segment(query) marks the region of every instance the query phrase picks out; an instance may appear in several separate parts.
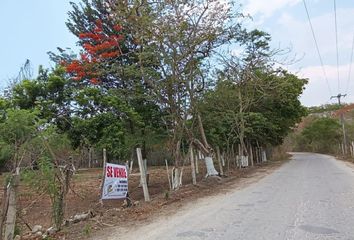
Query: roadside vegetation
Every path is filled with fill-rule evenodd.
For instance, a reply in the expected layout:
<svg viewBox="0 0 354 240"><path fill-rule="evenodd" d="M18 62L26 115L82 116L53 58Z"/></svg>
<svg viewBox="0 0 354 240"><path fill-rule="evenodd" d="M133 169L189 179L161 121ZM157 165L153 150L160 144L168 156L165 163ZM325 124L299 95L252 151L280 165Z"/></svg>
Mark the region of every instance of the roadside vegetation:
<svg viewBox="0 0 354 240"><path fill-rule="evenodd" d="M354 137L353 133L354 127L354 116L354 105L342 105L334 104L332 105L326 105L318 107L311 107L308 109L309 115L304 117L293 133L289 135L288 141L292 142L295 151L303 151L323 153L331 154L347 158L354 158L353 146ZM344 132L345 134L345 138L346 146L344 143Z"/></svg>
<svg viewBox="0 0 354 240"><path fill-rule="evenodd" d="M1 227L6 219L13 219L0 232L14 234L16 219L16 198L20 193L18 186L22 184L32 188L39 195L49 196L53 226L58 232L63 226L66 215L68 193L74 191L72 187L73 174L80 168L103 167L103 149L106 149L108 162L124 164L136 161L136 148L141 148L143 157L150 166L168 164L173 169L169 186L173 191L180 188L187 173L182 173L193 155L202 164L203 176L226 176L237 168L243 167L242 159L247 161L246 166L259 164L271 156L272 150L283 143L285 138L307 113L299 100L307 81L277 66L276 58L285 51L270 48L271 35L258 29L245 29L242 23L247 17L243 16L236 5L223 4L216 0L158 1L118 1L84 0L78 5L73 3L66 24L71 33L77 36L77 44L82 48L78 54L62 48L49 53L54 65L52 69L39 68L36 78L31 73L30 61L26 63L17 76L0 97L0 168L7 176L3 183L4 189ZM315 121L298 137L304 139L307 146L316 152L331 148L341 135L335 134L340 126L335 120L321 119ZM89 225L85 225L84 234L89 235L92 229ZM317 136L318 128L331 135ZM227 49L239 49L237 55ZM326 139L326 143L319 142L319 138ZM169 199L169 191L164 195ZM213 165L219 162L219 168Z"/></svg>

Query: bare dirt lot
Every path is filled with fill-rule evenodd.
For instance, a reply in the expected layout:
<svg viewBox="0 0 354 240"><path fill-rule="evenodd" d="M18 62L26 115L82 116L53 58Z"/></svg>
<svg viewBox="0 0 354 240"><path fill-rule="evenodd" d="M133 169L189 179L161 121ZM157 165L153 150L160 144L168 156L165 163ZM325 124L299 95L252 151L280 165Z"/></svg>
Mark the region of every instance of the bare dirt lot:
<svg viewBox="0 0 354 240"><path fill-rule="evenodd" d="M251 178L243 178L234 185L234 189L227 192L194 200L178 209L178 213L155 218L153 222L127 228L114 227L94 234L88 239L97 240L123 240L127 239L144 240L166 239L171 240L193 239L214 240L234 239L247 240L263 239L280 240L288 239L315 240L344 240L353 239L354 233L354 214L353 210L354 188L354 172L345 162L339 161L328 155L304 152L294 152L291 160L272 173L256 182L262 173L254 173ZM250 181L255 183L241 188Z"/></svg>
<svg viewBox="0 0 354 240"><path fill-rule="evenodd" d="M250 168L244 169L230 169L228 176L220 179L212 178L204 179L205 170L202 166L197 177L197 185L192 185L191 172L189 167L184 167L183 180L183 186L177 191L170 191L165 167L153 167L149 168L149 192L152 200L148 203L144 202L143 192L139 185L140 176L137 173L139 169L134 169L133 173L129 177L129 194L135 206L126 208L123 200L115 200L105 201L103 206L99 203L100 195L100 188L102 169L83 169L78 171L74 176L72 188L67 197L66 218L78 214L91 210L96 215L92 219L69 225L50 239L86 239L98 232L107 230L112 227L116 226L125 227L130 227L151 221L158 216L175 212L187 203L195 199L227 191L231 189L242 187L253 182L257 181L279 167L284 161L273 161ZM18 231L23 236L22 239L28 239L27 234L34 225L42 225L45 229L51 227L51 210L49 197L44 194L38 194L22 181L19 188L18 202L19 206ZM0 183L3 187L4 176L0 176Z"/></svg>

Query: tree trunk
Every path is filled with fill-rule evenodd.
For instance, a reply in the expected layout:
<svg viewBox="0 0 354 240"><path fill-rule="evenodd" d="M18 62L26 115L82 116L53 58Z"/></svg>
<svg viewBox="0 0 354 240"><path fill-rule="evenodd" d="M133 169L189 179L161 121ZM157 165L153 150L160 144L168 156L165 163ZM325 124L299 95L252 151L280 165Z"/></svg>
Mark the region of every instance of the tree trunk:
<svg viewBox="0 0 354 240"><path fill-rule="evenodd" d="M180 177L181 173L180 168L174 167L172 170L172 190L178 190L181 185L181 181Z"/></svg>
<svg viewBox="0 0 354 240"><path fill-rule="evenodd" d="M250 151L249 149L250 156L249 154L250 158L250 164L253 168L254 164L253 149L251 143L250 146Z"/></svg>
<svg viewBox="0 0 354 240"><path fill-rule="evenodd" d="M247 155L248 157L247 150L247 149L245 145L245 127L244 110L242 93L240 88L238 88L238 95L240 104L239 111L240 118L239 123L239 132L240 150L240 154L239 152L240 157L242 160L246 158ZM241 166L242 168L242 163Z"/></svg>
<svg viewBox="0 0 354 240"><path fill-rule="evenodd" d="M227 166L225 164L225 152L222 152L221 157L222 163L222 167L223 167Z"/></svg>
<svg viewBox="0 0 354 240"><path fill-rule="evenodd" d="M168 162L166 158L165 160L166 167L168 182L170 191L171 189L172 191L171 181L169 173Z"/></svg>
<svg viewBox="0 0 354 240"><path fill-rule="evenodd" d="M194 156L194 152L192 144L190 146L190 158L191 166L192 182L194 186L196 183L196 178L195 165Z"/></svg>
<svg viewBox="0 0 354 240"><path fill-rule="evenodd" d="M199 172L199 160L201 160L201 152L199 151L197 151L195 164L196 162L195 166L196 164L196 173L198 176Z"/></svg>
<svg viewBox="0 0 354 240"><path fill-rule="evenodd" d="M181 168L180 168L182 156L181 158L181 140L176 140L175 143L174 148L175 146L174 152L174 156L175 164L172 170L171 178L172 186L172 190L178 190L181 185L181 181L180 177L181 173Z"/></svg>
<svg viewBox="0 0 354 240"><path fill-rule="evenodd" d="M221 158L220 148L218 146L216 147L217 153L217 157L219 165L219 167L220 175L222 176L224 175L223 166Z"/></svg>
<svg viewBox="0 0 354 240"><path fill-rule="evenodd" d="M52 213L54 221L54 224L57 230L59 230L61 229L64 217L65 207L64 205L65 201L65 196L64 189L60 189L58 195L55 196L53 200L54 200L53 204L54 206L52 210L53 211Z"/></svg>
<svg viewBox="0 0 354 240"><path fill-rule="evenodd" d="M66 198L67 194L69 191L70 187L70 183L73 171L72 167L68 164L66 164L64 168L60 168L58 169L59 173L57 177L59 182L59 189L58 193L54 196L53 203L52 214L54 219L54 223L57 230L61 230L66 210Z"/></svg>
<svg viewBox="0 0 354 240"><path fill-rule="evenodd" d="M242 153L241 146L242 145L238 144L238 150L237 159L235 160L236 162L236 167L240 167L241 169L241 161L242 155L241 151Z"/></svg>
<svg viewBox="0 0 354 240"><path fill-rule="evenodd" d="M230 164L231 160L230 162L231 156L230 158L231 153L230 152L230 148L228 147L226 154L227 168L227 174L231 173L230 172Z"/></svg>
<svg viewBox="0 0 354 240"><path fill-rule="evenodd" d="M206 156L205 157L205 162L207 170L207 175L205 176L213 176L218 175L220 174L216 171L212 157L212 150L208 143L206 138L205 133L200 115L198 113L198 123L201 136L203 145L207 151L206 153L205 151Z"/></svg>
<svg viewBox="0 0 354 240"><path fill-rule="evenodd" d="M216 176L220 174L216 171L216 170L214 166L213 160L211 156L207 156L206 158L205 156L205 162L207 170L207 172L206 177L211 176Z"/></svg>
<svg viewBox="0 0 354 240"><path fill-rule="evenodd" d="M264 151L262 147L262 162L267 162L267 157L265 149Z"/></svg>
<svg viewBox="0 0 354 240"><path fill-rule="evenodd" d="M91 168L92 160L92 147L89 147L88 156L89 160L88 158L89 161L88 162L88 168Z"/></svg>

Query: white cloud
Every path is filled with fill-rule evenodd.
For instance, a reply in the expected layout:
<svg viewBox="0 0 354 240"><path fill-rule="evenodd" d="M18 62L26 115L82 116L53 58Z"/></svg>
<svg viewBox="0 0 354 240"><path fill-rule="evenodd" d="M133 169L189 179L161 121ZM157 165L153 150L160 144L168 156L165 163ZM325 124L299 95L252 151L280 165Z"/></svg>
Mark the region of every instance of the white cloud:
<svg viewBox="0 0 354 240"><path fill-rule="evenodd" d="M296 48L295 50L303 52L317 56L315 45L308 21L305 19L300 20L287 13L283 13L278 21L279 27L273 33L278 41L284 41L291 42ZM332 55L336 53L335 42L334 20L333 13L330 12L311 19L317 40L324 61L326 64L326 58L334 59ZM349 54L345 55L351 49L353 32L354 18L352 17L354 14L354 9L338 9L338 37L339 53L343 58L347 57L346 61L349 61Z"/></svg>
<svg viewBox="0 0 354 240"><path fill-rule="evenodd" d="M346 102L354 102L354 94L350 94L354 92L354 73L352 68L350 81L348 83L349 64L345 64L338 67L340 79L339 82L339 90L338 88L337 67L332 65L325 65L324 67L328 82L327 86L325 77L321 66L311 66L301 69L297 75L300 77L309 79L309 82L303 95L301 98L302 102L307 106L319 105L331 102L335 102L337 100L330 100L331 95L337 95L339 92L343 94L348 94L347 98L343 99ZM331 92L329 91L328 86L330 87Z"/></svg>
<svg viewBox="0 0 354 240"><path fill-rule="evenodd" d="M251 15L252 16L257 16L261 19L263 20L271 16L277 11L289 6L293 6L299 3L302 0L244 0L243 2L245 13L247 13Z"/></svg>
<svg viewBox="0 0 354 240"><path fill-rule="evenodd" d="M347 88L349 64L354 28L354 7L348 8L337 8L338 37L339 57L340 89L338 89L335 36L333 4L323 5L323 2L318 0L307 1L312 23L324 65L331 90L330 95L316 49L304 7L302 5L301 0L243 0L244 13L249 13L254 19L254 23L250 27L257 27L267 31L272 35L272 46L276 48L281 48L292 47L292 54L296 54L301 59L292 65L284 67L302 77L309 78L309 83L301 99L302 103L307 106L319 105L336 101L330 100L331 94L335 96L339 92L349 94L343 100L346 102L354 102L354 63L352 67L351 80Z"/></svg>
<svg viewBox="0 0 354 240"><path fill-rule="evenodd" d="M331 94L329 91L323 72L307 18L299 18L299 16L292 15L287 12L283 13L278 20L276 27L273 28L271 33L274 42L279 42L283 45L293 45L293 52L300 56L305 54L301 61L290 67L294 70L299 71L299 76L309 78L309 83L301 99L302 103L307 106L319 105L327 103L335 102L335 99L330 101L330 95L335 95L340 93L349 95L342 100L345 102L354 102L354 66L353 64L350 82L348 86L348 79L349 63L353 36L354 16L354 8L338 9L338 25L339 69L340 80L338 89L335 39L334 22L333 11L326 12L311 19L323 61L328 81L331 89Z"/></svg>

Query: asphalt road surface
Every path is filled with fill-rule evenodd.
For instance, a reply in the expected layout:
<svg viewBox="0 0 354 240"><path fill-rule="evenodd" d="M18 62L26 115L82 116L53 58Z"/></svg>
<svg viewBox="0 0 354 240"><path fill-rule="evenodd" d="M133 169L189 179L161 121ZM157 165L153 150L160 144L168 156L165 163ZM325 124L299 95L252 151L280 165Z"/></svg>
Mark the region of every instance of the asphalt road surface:
<svg viewBox="0 0 354 240"><path fill-rule="evenodd" d="M272 240L283 240L287 239L302 240L313 239L328 240L343 239L347 240L354 239L354 169L348 164L325 155L306 153L293 153L293 159L263 179L243 189L201 200L183 209L177 214L167 217L163 217L151 224L130 230L126 232L118 231L104 239L121 239L168 240L205 239L209 240L220 239L255 240L261 239Z"/></svg>

